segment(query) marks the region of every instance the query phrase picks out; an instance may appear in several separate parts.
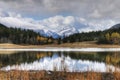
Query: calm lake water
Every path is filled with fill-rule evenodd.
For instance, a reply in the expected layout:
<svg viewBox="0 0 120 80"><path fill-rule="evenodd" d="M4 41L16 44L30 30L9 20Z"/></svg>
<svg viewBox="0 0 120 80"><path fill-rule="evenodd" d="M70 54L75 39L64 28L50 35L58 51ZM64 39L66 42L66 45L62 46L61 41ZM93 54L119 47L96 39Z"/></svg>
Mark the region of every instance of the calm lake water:
<svg viewBox="0 0 120 80"><path fill-rule="evenodd" d="M4 54L0 54L0 66L1 70L16 70L14 69L21 70L43 70L60 71L77 72L90 71L103 72L107 72L109 70L113 70L117 69L119 70L118 66L120 65L120 52L46 52L32 51L18 52L14 51L16 52L8 52L6 55L3 51L3 53ZM9 54L9 53L13 53L11 54Z"/></svg>

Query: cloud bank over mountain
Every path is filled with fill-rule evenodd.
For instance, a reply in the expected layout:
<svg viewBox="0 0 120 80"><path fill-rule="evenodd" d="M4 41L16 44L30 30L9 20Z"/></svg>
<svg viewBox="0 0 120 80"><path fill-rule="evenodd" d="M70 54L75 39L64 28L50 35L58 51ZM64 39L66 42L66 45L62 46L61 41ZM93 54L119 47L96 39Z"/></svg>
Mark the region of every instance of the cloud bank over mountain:
<svg viewBox="0 0 120 80"><path fill-rule="evenodd" d="M107 29L116 24L120 22L120 4L119 6L120 0L114 0L116 1L110 0L0 0L0 23L2 23L8 26L24 28L26 29L41 30L41 29L45 31L45 32L50 31L57 33L60 35L64 35L65 30L67 32L86 32L91 31L102 30Z"/></svg>
<svg viewBox="0 0 120 80"><path fill-rule="evenodd" d="M51 17L41 20L35 20L31 18L27 18L23 17L19 14L11 13L6 13L6 16L2 11L0 14L0 22L8 26L9 27L16 27L28 29L39 30L43 29L45 30L49 30L54 32L58 32L63 29L68 28L74 28L80 32L84 32L82 31L86 32L91 31L102 30L107 29L113 25L118 23L120 23L116 20L117 21L108 19L100 20L88 20L84 18L80 17L68 16L65 17L61 15L59 15Z"/></svg>
<svg viewBox="0 0 120 80"><path fill-rule="evenodd" d="M81 16L89 18L118 18L119 20L120 16L120 12L119 8L120 10L120 4L119 6L120 0L113 0L115 1L111 0L0 0L0 9L2 9L6 11L11 11L19 13L23 15L34 16L51 16L64 14L67 15L72 15Z"/></svg>

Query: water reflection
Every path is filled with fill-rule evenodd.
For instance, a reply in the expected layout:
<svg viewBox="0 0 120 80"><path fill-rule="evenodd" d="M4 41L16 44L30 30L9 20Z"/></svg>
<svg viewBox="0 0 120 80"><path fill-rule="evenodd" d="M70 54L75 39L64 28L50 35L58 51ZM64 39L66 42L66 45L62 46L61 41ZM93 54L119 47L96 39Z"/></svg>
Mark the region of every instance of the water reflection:
<svg viewBox="0 0 120 80"><path fill-rule="evenodd" d="M88 53L90 52L85 53L81 52L16 52L18 53L10 54L1 54L0 57L0 67L5 70L17 69L22 70L50 70L54 71L57 70L62 71L60 70L73 71L79 71L77 72L83 71L87 71L89 70L102 72L106 72L108 67L111 67L109 68L114 69L114 65L115 66L120 64L120 56L119 52L94 52Z"/></svg>

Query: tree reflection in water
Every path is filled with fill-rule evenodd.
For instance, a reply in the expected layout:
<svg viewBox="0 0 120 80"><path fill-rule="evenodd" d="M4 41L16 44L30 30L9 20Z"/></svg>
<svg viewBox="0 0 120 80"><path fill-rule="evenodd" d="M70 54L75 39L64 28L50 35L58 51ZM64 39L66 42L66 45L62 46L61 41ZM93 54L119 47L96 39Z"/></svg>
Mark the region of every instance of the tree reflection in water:
<svg viewBox="0 0 120 80"><path fill-rule="evenodd" d="M92 61L103 62L110 65L119 66L120 64L120 52L36 52L38 51L34 52L34 51L32 52L16 52L12 54L0 54L0 66L1 68L9 65L19 65L23 63L31 63L35 61L38 61L45 57L47 57L52 58L53 56L57 58L57 57L61 57L62 58L61 63L62 64L64 65L61 65L61 69L63 70L67 69L66 66L65 61L65 57L69 57L74 60L87 60ZM54 65L56 65L55 63Z"/></svg>

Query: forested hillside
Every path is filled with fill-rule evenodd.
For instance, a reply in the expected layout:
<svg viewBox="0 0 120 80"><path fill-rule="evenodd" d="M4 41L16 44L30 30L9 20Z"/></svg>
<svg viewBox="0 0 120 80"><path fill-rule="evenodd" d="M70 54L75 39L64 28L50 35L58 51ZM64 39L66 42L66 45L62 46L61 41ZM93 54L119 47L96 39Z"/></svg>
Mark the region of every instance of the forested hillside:
<svg viewBox="0 0 120 80"><path fill-rule="evenodd" d="M4 25L0 24L0 43L7 43L22 44L38 44L36 45L42 44L46 44L59 43L57 44L68 43L78 42L87 41L97 41L97 43L104 44L120 44L120 24L118 28L114 27L116 28L111 28L107 30L101 31L84 32L80 33L76 33L72 35L62 38L54 39L51 37L45 37L36 32L35 32L32 30L17 28L9 28Z"/></svg>
<svg viewBox="0 0 120 80"><path fill-rule="evenodd" d="M98 42L101 43L114 44L120 44L120 24L118 28L114 27L116 28L111 28L107 30L106 29L103 33L105 34L101 34L103 35L99 38Z"/></svg>
<svg viewBox="0 0 120 80"><path fill-rule="evenodd" d="M102 44L120 44L120 24L118 28L111 28L107 30L102 31L98 31L86 32L74 34L64 38L62 40L63 43L71 43L75 42L90 41L97 41L97 43Z"/></svg>
<svg viewBox="0 0 120 80"><path fill-rule="evenodd" d="M97 39L101 36L102 31L95 31L97 32L92 31L94 32L89 32L77 33L64 38L63 37L63 41L64 43L69 42L67 43L72 42L76 42L89 41L93 41Z"/></svg>
<svg viewBox="0 0 120 80"><path fill-rule="evenodd" d="M31 30L22 29L18 28L9 28L4 25L0 24L0 43L7 43L22 44L45 44L52 43L53 39L51 38L47 38L42 36L38 33L35 32Z"/></svg>

